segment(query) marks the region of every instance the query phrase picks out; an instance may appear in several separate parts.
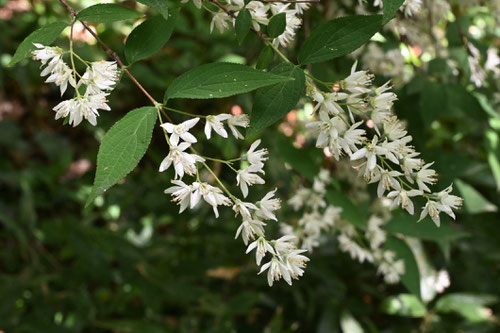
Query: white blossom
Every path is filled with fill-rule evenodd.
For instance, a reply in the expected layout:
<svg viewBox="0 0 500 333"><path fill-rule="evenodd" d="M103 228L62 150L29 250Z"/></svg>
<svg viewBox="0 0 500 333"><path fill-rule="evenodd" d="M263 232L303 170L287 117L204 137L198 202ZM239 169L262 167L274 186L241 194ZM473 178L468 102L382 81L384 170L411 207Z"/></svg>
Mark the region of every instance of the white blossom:
<svg viewBox="0 0 500 333"><path fill-rule="evenodd" d="M384 155L387 153L387 149L385 149L377 145L378 137L374 135L372 142L366 145L366 147L360 149L356 152L351 155L350 160L357 160L362 158L366 158L367 162L367 169L372 170L376 167L377 163L377 155Z"/></svg>
<svg viewBox="0 0 500 333"><path fill-rule="evenodd" d="M228 119L227 122L229 128L236 139L244 139L244 136L240 133L236 127L236 126L240 127L245 128L249 127L250 121L249 116L245 114L241 114L239 115L235 115Z"/></svg>
<svg viewBox="0 0 500 333"><path fill-rule="evenodd" d="M160 164L159 171L162 172L169 168L172 162L175 170L175 178L182 178L185 173L192 176L196 173L196 163L205 161L203 158L195 154L191 154L184 152L190 145L190 143L184 142L178 145L171 142L169 154L167 156Z"/></svg>
<svg viewBox="0 0 500 333"><path fill-rule="evenodd" d="M112 61L99 61L97 62L92 62L91 65L87 68L78 85L79 86L83 84L87 85L87 92L93 94L98 93L102 91L108 91L113 90L114 87L118 78L118 70L116 62Z"/></svg>
<svg viewBox="0 0 500 333"><path fill-rule="evenodd" d="M197 138L188 131L193 127L199 122L200 118L193 118L176 125L171 123L165 123L160 126L165 129L170 134L170 142L175 145L179 144L179 139L181 139L188 143L192 144L197 142Z"/></svg>
<svg viewBox="0 0 500 333"><path fill-rule="evenodd" d="M232 116L229 114L220 114L215 116L211 115L206 118L206 122L204 130L207 139L211 139L211 133L212 129L218 134L223 137L226 138L228 137L227 131L226 131L222 122L222 121L230 119Z"/></svg>
<svg viewBox="0 0 500 333"><path fill-rule="evenodd" d="M261 142L260 138L251 145L249 150L248 150L246 155L247 159L250 163L254 165L259 165L262 169L263 165L263 162L267 160L268 158L267 156L268 152L266 148L261 148L263 149L256 150L259 145Z"/></svg>
<svg viewBox="0 0 500 333"><path fill-rule="evenodd" d="M172 180L172 183L176 185L165 190L164 193L172 195L173 199L176 204L180 205L180 209L179 213L181 213L189 206L191 198L191 194L193 189L191 185L186 185L183 181L179 180Z"/></svg>
<svg viewBox="0 0 500 333"><path fill-rule="evenodd" d="M277 221L276 215L273 213L281 208L281 200L278 198L273 198L277 190L278 189L274 189L274 190L267 193L258 203L258 208L256 211L257 216L263 219L269 219Z"/></svg>
<svg viewBox="0 0 500 333"><path fill-rule="evenodd" d="M255 184L265 184L265 180L256 173L260 172L264 174L264 172L261 168L261 165L253 164L243 170L239 170L237 174L237 185L239 185L244 197L246 198L248 194L248 186L251 186Z"/></svg>
<svg viewBox="0 0 500 333"><path fill-rule="evenodd" d="M267 264L262 265L261 269L259 273L260 274L269 268L267 276L269 286L272 286L274 281L278 280L282 277L290 286L292 283L291 277L288 266L282 262L275 258L272 258Z"/></svg>
<svg viewBox="0 0 500 333"><path fill-rule="evenodd" d="M432 192L426 184L435 184L437 181L437 174L435 170L428 168L434 164L434 162L425 165L416 173L415 180L420 190L428 192Z"/></svg>
<svg viewBox="0 0 500 333"><path fill-rule="evenodd" d="M391 209L393 209L400 205L404 209L410 214L413 215L414 213L414 207L413 203L410 198L417 196L422 195L422 191L418 190L411 190L407 191L403 189L392 191L386 196L389 198L394 200L391 205Z"/></svg>
<svg viewBox="0 0 500 333"><path fill-rule="evenodd" d="M257 210L257 206L251 203L245 202L240 201L242 200L237 200L233 207L234 212L235 210L236 216L240 214L244 220L251 219L251 211L253 211Z"/></svg>
<svg viewBox="0 0 500 333"><path fill-rule="evenodd" d="M267 240L262 237L259 237L258 239L251 243L248 247L246 251L247 254L256 248L256 262L259 266L261 262L267 252L269 252L274 255L276 255L276 254L273 248L268 242Z"/></svg>
<svg viewBox="0 0 500 333"><path fill-rule="evenodd" d="M227 206L231 206L232 202L229 198L222 194L222 190L220 188L212 186L206 183L199 183L192 194L192 198L196 198L197 201L201 197L210 205L212 206L214 213L217 219L219 217L218 206L222 205Z"/></svg>
<svg viewBox="0 0 500 333"><path fill-rule="evenodd" d="M69 124L75 127L80 124L83 119L88 120L94 127L97 123L97 117L99 114L98 110L102 109L108 111L110 110L106 100L107 92L94 95L86 95L78 97L74 99L68 100L61 102L52 109L56 112L55 119L64 118L70 115Z"/></svg>
<svg viewBox="0 0 500 333"><path fill-rule="evenodd" d="M267 225L263 222L258 220L243 220L243 221L237 230L236 234L235 239L241 234L242 235L242 239L245 245L248 245L249 240L255 239L255 235L264 235L264 226Z"/></svg>

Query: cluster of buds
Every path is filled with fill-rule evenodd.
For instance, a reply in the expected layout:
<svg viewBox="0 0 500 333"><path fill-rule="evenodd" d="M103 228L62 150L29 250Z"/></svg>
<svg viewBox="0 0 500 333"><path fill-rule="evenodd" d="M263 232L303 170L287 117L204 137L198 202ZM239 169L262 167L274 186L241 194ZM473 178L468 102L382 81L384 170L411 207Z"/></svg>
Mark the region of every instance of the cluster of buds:
<svg viewBox="0 0 500 333"><path fill-rule="evenodd" d="M320 119L306 125L317 137L316 146L327 150L338 160L343 155L347 155L360 175L369 183L378 183L377 193L380 198L388 192L387 197L392 199L392 208L401 207L413 215L415 210L411 197L423 196L427 201L420 214L420 220L429 215L438 227L440 223L440 213L444 213L455 219L454 211L462 205L462 199L451 194L452 185L440 192L432 192L429 186L437 183L437 172L431 168L433 163L426 163L410 144L413 138L408 135L404 125L391 111L392 106L397 97L391 90L389 82L380 87L372 86L373 75L366 71L357 71L355 63L349 76L339 82L337 91L329 92L320 91L313 82L308 81L308 94L317 103L314 109ZM373 134L370 139L362 125L372 130Z"/></svg>
<svg viewBox="0 0 500 333"><path fill-rule="evenodd" d="M305 250L297 249L292 241L292 237L286 236L276 240L268 240L265 235L266 221L272 220L277 221L275 212L281 208L281 201L275 197L276 190L269 192L259 202L245 202L233 195L216 175L212 173L221 187L214 186L200 180L199 163L208 168L205 160L214 160L226 163L228 167L236 173L236 185L240 187L244 199L249 195L249 187L258 184L265 184L265 180L258 174L264 175L264 163L268 158L268 153L266 148L257 149L262 141L256 140L242 157L231 161L243 160L242 168L238 170L231 166L232 162L208 158L200 156L192 146L199 140L189 131L199 123L202 117L205 122L204 132L208 141L212 138L212 131L224 138L228 138L228 133L225 127L225 121L236 139L243 138L237 127L248 127L249 123L248 116L243 114L238 115L220 114L207 116L194 117L179 124L165 123L161 125L165 133L169 147L169 153L161 163L158 171L163 172L173 165L176 178L171 182L175 185L165 190L165 194L170 194L174 202L180 206L180 213L189 208L194 208L202 199L213 208L215 216L219 217L218 206L231 206L235 213L241 217L242 221L236 232L236 239L240 236L247 247L246 254L255 251L257 265L262 266L259 274L268 269L268 281L271 286L275 280L282 278L288 283L292 285L292 279L297 279L304 273L303 269L309 259L302 254ZM189 185L182 180L186 175L197 178ZM262 264L263 259L269 254L270 259L267 263Z"/></svg>
<svg viewBox="0 0 500 333"><path fill-rule="evenodd" d="M296 211L302 210L303 215L299 219L296 225L281 223L280 228L283 235L293 237L300 248L311 251L320 245L321 236L325 233L336 235L340 250L349 254L353 260L372 263L378 267L378 273L382 275L386 283L393 284L399 282L401 276L405 271L404 261L396 258L396 253L383 249L387 237L385 231L382 227L388 220L390 216L379 216L373 213L368 220L367 227L363 234L350 223L341 218L342 208L327 204L325 197L330 180L330 172L322 169L315 178L311 188L300 187L292 198L287 202Z"/></svg>
<svg viewBox="0 0 500 333"><path fill-rule="evenodd" d="M61 102L52 109L56 112L55 119L69 117L69 124L75 126L79 125L83 119L88 120L94 127L97 123L97 116L99 116L99 110L110 110L106 98L111 90L113 90L119 77L119 75L116 62L107 61L89 62L77 57L81 61L87 66L85 72L82 76L76 71L75 67L71 68L64 62L63 56L69 52L72 59L74 55L72 51L67 52L58 47L50 47L35 43L36 50L33 51L33 56L35 60L39 60L45 67L41 73L41 77L49 75L46 82L55 84L60 88L61 96L67 91L68 84L75 88L75 97ZM79 90L81 86L85 86L85 91L82 95Z"/></svg>
<svg viewBox="0 0 500 333"><path fill-rule="evenodd" d="M234 23L239 11L245 8L249 11L252 17L252 23L253 27L256 31L260 31L262 25L267 26L271 18L276 15L282 13L286 13L286 27L284 32L273 40L273 44L285 47L293 41L297 30L303 24L300 15L309 8L310 4L306 2L296 2L290 1L286 3L259 1L255 0L249 1L246 5L244 0L227 0L221 1L227 10L233 12L233 16L228 15L227 12L221 9L214 14L210 27L211 32L215 27L221 33L228 29ZM193 0L195 7L202 8L202 0ZM184 4L190 0L182 0Z"/></svg>

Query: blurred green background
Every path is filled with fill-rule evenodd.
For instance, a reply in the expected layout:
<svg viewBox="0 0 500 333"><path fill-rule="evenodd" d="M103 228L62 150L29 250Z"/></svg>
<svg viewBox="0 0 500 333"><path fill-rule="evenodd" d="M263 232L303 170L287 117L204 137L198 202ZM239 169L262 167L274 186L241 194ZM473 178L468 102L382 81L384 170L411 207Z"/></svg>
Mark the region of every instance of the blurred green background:
<svg viewBox="0 0 500 333"><path fill-rule="evenodd" d="M74 129L53 119L52 107L61 101L57 88L43 83L37 63L28 59L10 69L7 65L18 44L31 32L46 23L70 18L58 1L0 0L0 235L0 332L359 332L359 324L368 332L497 332L500 289L500 220L497 207L500 203L500 150L499 73L498 63L476 82L469 43L479 52L479 67L486 68L489 49L497 50L500 44L499 9L494 1L477 1L465 6L462 1L449 1L449 10L432 24L417 18L406 19L401 14L394 20L418 27L417 37L428 33L430 45L418 45L410 34L394 34L394 27L386 27L371 43L384 52L396 49L403 62L386 66L380 74L369 66L375 51L368 46L358 52L361 66L375 71L380 84L392 78L399 98L394 111L407 122L416 147L427 160L435 160L443 189L452 180L466 201L454 224L446 220L438 230L429 220L416 225L416 217L404 218L394 232L419 239L423 247L413 247L435 268L448 270L451 284L445 292L424 304L410 296L403 285L387 286L371 264L359 264L338 250L334 237L325 236L320 247L313 252L305 275L291 287L281 282L270 288L264 276L257 276L253 257L245 255L242 241L233 239L238 223L230 209L223 209L217 221L206 204L179 215L177 208L163 192L173 175L156 171L168 150L160 131L155 131L151 146L135 171L85 210L83 206L92 184L99 141L107 129L131 109L149 104L146 98L125 77L110 97L111 112L103 112L96 127L86 123ZM258 38L250 35L241 47L231 30L223 34L209 32L211 14L183 4L172 38L157 55L131 67L132 73L159 101L171 80L192 67L219 60L229 60L253 65L263 47ZM309 184L307 175L322 166L335 170L334 161L325 161L315 152L309 165L298 162L305 153L292 147L295 138L278 134L277 125L259 134L271 153L266 169L267 183L256 198L275 187L284 201L298 184ZM305 14L304 27L296 38L299 46L306 33L323 21L358 11L358 1L323 1ZM249 113L253 97L249 94L215 101L178 101L171 106L201 114L228 113L235 104ZM125 38L133 27L131 21L97 25L97 32L109 46L121 55ZM308 68L319 77L334 81L346 76L354 59L348 56ZM204 155L232 158L251 143L219 138L203 146ZM77 29L76 51L85 59L101 60L107 57L89 36ZM119 2L150 15L155 14L134 1ZM279 215L280 221L298 218L285 206ZM78 10L98 1L71 1ZM234 183L219 166L215 168L222 178ZM68 39L62 36L55 44L68 47ZM363 7L368 12L376 11L370 1ZM339 182L343 193L349 192L348 184ZM354 208L366 219L362 204ZM301 127L287 122L300 135ZM294 59L296 46L287 51ZM269 232L279 235L277 224ZM303 149L315 146L309 139ZM171 116L178 122L184 119L178 115Z"/></svg>

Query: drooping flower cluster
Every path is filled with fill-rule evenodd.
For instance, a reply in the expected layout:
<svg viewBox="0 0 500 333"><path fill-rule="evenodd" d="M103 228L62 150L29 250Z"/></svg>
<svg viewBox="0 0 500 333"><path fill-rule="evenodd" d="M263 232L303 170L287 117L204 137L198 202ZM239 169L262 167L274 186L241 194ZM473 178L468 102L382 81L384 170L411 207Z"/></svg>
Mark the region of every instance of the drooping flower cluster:
<svg viewBox="0 0 500 333"><path fill-rule="evenodd" d="M162 124L169 147L169 153L161 163L158 171L163 172L173 165L176 178L171 182L175 185L165 190L165 194L170 194L174 202L180 206L180 214L189 207L194 208L202 199L213 208L215 216L219 217L218 206L231 206L236 214L241 216L242 222L236 232L236 238L240 236L247 247L247 254L255 249L256 261L261 268L259 274L268 269L268 280L270 287L275 280L282 278L288 283L292 285L292 279L297 279L303 275L305 265L309 259L302 254L305 250L298 250L288 236L269 241L265 235L266 221L271 220L278 221L275 212L281 208L281 201L275 197L276 190L271 191L256 203L244 202L235 196L223 185L221 180L209 169L212 174L222 188L217 187L200 180L198 163L203 163L203 167L209 168L205 163L208 158L201 157L191 145L199 141L189 131L200 122L200 117L194 117L179 124L167 123ZM264 163L268 158L266 148L257 149L262 140L256 140L242 158L233 160L241 160L244 167L238 170L231 166L232 162L214 159L226 163L236 174L236 183L240 188L244 199L249 195L249 186L266 183L259 173L264 174ZM229 137L223 123L226 122L235 138L244 138L236 127L249 127L249 116L243 115L218 114L204 117L205 123L204 133L209 141L212 137L212 131L224 138ZM189 184L182 180L185 175L196 176L196 181ZM261 266L263 260L268 253L271 257L270 261Z"/></svg>
<svg viewBox="0 0 500 333"><path fill-rule="evenodd" d="M437 173L431 167L433 163L425 163L411 145L412 137L408 135L404 125L391 111L392 106L397 97L391 90L389 82L380 87L372 86L373 75L366 71L356 70L356 62L349 76L339 82L337 91L329 92L320 91L310 80L308 84L308 94L317 103L314 109L320 119L305 125L317 136L316 147L327 148L338 161L342 155L346 155L354 162L353 166L368 183L378 183L377 193L380 198L387 192L387 197L392 199L392 208L400 207L414 215L414 205L411 197L422 196L428 201L420 214L420 220L429 215L439 227L441 211L455 219L454 211L462 205L462 199L451 194L452 186L441 192L432 192L429 187L437 182ZM369 129L374 133L370 138L362 127Z"/></svg>
<svg viewBox="0 0 500 333"><path fill-rule="evenodd" d="M111 90L113 90L119 76L116 62L108 61L101 61L89 63L79 59L87 65L86 72L82 76L77 73L75 68L71 68L64 62L63 57L67 52L58 47L50 47L35 43L36 50L33 51L33 56L35 60L39 60L45 68L41 73L41 77L49 75L45 82L56 84L60 88L61 96L67 91L68 84L75 88L76 97L61 102L52 109L56 112L55 119L69 117L69 124L75 126L79 125L83 119L88 120L94 127L97 123L97 116L99 116L99 110L110 111L106 98ZM81 86L86 86L85 92L82 95L79 90Z"/></svg>
<svg viewBox="0 0 500 333"><path fill-rule="evenodd" d="M295 226L283 223L280 225L282 233L286 236L295 237L297 244L302 248L311 251L320 245L321 235L326 234L335 234L341 251L348 253L356 261L374 263L378 268L378 273L383 275L385 281L390 284L399 282L400 276L404 274L405 268L403 260L395 258L396 253L384 249L384 244L386 240L386 232L382 229L388 217L372 214L368 220L366 229L363 234L350 223L341 218L343 209L327 203L326 195L328 186L330 182L330 173L326 170L321 170L317 177L315 177L312 188L302 187L298 189L296 193L288 202L296 212L302 209L303 213ZM369 244L368 246L362 244Z"/></svg>
<svg viewBox="0 0 500 333"><path fill-rule="evenodd" d="M210 27L211 32L215 27L221 33L230 28L230 26L235 24L235 19L241 9L245 8L249 11L252 17L252 26L257 31L261 31L261 25L267 26L272 17L281 13L285 13L286 17L286 27L284 32L279 36L274 39L273 44L285 47L293 41L297 30L302 24L301 16L305 10L309 8L310 4L306 2L295 2L291 1L287 2L270 2L253 0L248 2L243 0L221 0L220 2L230 11L235 14L232 16L228 15L225 11L221 9L214 14ZM202 7L201 0L192 0L198 9ZM185 3L189 0L182 0L181 2Z"/></svg>

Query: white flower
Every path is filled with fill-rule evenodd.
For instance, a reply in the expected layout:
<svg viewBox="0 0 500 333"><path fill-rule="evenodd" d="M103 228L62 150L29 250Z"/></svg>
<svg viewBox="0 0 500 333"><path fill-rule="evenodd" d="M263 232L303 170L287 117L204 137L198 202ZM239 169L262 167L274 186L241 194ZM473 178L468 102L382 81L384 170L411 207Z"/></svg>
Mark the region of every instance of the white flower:
<svg viewBox="0 0 500 333"><path fill-rule="evenodd" d="M296 236L292 235L285 235L274 241L274 246L279 255L286 255L293 250L296 249L295 240L296 240Z"/></svg>
<svg viewBox="0 0 500 333"><path fill-rule="evenodd" d="M84 119L88 120L94 127L97 123L96 117L99 115L98 110L100 109L108 111L110 110L106 100L107 92L94 95L86 95L78 97L74 99L68 100L61 102L52 109L56 112L55 119L64 118L70 115L69 124L75 127Z"/></svg>
<svg viewBox="0 0 500 333"><path fill-rule="evenodd" d="M410 198L416 196L422 195L422 191L418 190L412 190L408 191L402 189L390 192L387 197L394 200L391 205L391 210L400 205L402 208L408 211L412 216L414 213L414 207L413 203Z"/></svg>
<svg viewBox="0 0 500 333"><path fill-rule="evenodd" d="M190 203L191 195L193 189L191 185L186 184L180 180L172 180L172 183L176 185L169 188L164 191L165 194L172 194L173 200L176 204L180 205L180 209L179 213L181 213L188 207Z"/></svg>
<svg viewBox="0 0 500 333"><path fill-rule="evenodd" d="M402 168L405 174L407 175L411 175L415 170L419 170L424 164L423 160L419 158L415 158L420 154L415 152L408 155L403 158ZM411 178L407 177L408 180L413 183L413 181Z"/></svg>
<svg viewBox="0 0 500 333"><path fill-rule="evenodd" d="M158 171L162 172L169 168L172 163L173 163L175 171L175 178L182 178L185 173L192 176L196 173L196 162L201 162L205 161L203 158L195 154L191 154L184 152L190 145L190 143L184 142L179 145L171 143L170 147L170 151L166 158L162 161Z"/></svg>
<svg viewBox="0 0 500 333"><path fill-rule="evenodd" d="M323 148L329 146L332 153L337 149L337 145L340 147L339 133L340 134L344 133L347 129L346 124L338 117L334 117L330 118L326 112L320 111L319 113L320 121L312 122L307 124L306 128L312 129L318 136L316 144L316 147Z"/></svg>
<svg viewBox="0 0 500 333"><path fill-rule="evenodd" d="M259 165L262 169L263 165L263 162L267 160L268 158L267 156L268 152L266 148L264 148L257 150L256 149L261 142L260 138L251 145L249 150L248 150L246 155L247 159L250 163L254 165Z"/></svg>
<svg viewBox="0 0 500 333"><path fill-rule="evenodd" d="M363 248L348 236L344 233L343 233L337 237L341 251L349 253L352 259L357 259L361 263L365 262L363 261L373 262L373 257L371 253Z"/></svg>
<svg viewBox="0 0 500 333"><path fill-rule="evenodd" d="M226 139L228 136L227 132L224 128L222 121L226 120L232 117L230 114L220 114L215 116L211 115L206 118L206 122L204 130L207 139L211 139L211 133L212 129L218 134Z"/></svg>
<svg viewBox="0 0 500 333"><path fill-rule="evenodd" d="M418 221L420 221L426 217L428 214L434 222L438 228L440 225L440 215L439 217L440 212L444 210L444 208L442 204L438 202L432 200L428 200L421 213L420 217Z"/></svg>
<svg viewBox="0 0 500 333"><path fill-rule="evenodd" d="M250 1L246 6L246 8L250 11L252 18L253 27L258 31L260 30L260 26L259 23L262 24L267 25L269 21L268 16L268 14L269 6L264 4L260 1Z"/></svg>
<svg viewBox="0 0 500 333"><path fill-rule="evenodd" d="M265 219L271 219L277 221L274 211L280 210L281 206L281 200L278 198L273 198L277 190L278 189L274 189L274 190L267 193L258 203L259 208L257 209L256 214L259 217Z"/></svg>
<svg viewBox="0 0 500 333"><path fill-rule="evenodd" d="M250 122L249 116L245 114L241 114L239 115L235 115L228 119L227 122L229 128L236 139L244 139L244 136L240 133L236 127L237 126L241 127L246 128L249 126Z"/></svg>
<svg viewBox="0 0 500 333"><path fill-rule="evenodd" d="M296 211L303 207L306 202L311 195L312 194L310 189L304 188L299 188L293 196L288 200L288 204L291 205L294 209Z"/></svg>
<svg viewBox="0 0 500 333"><path fill-rule="evenodd" d="M306 264L309 260L310 259L300 253L308 252L306 251L308 250L296 250L298 249L291 251L286 257L286 264L290 272L291 277L297 279L298 279L298 277L302 276L304 272L303 268L305 268Z"/></svg>
<svg viewBox="0 0 500 333"><path fill-rule="evenodd" d="M232 205L232 201L229 198L222 194L222 190L218 188L205 183L199 183L199 187L191 194L195 197L199 197L201 195L208 204L212 206L214 213L217 219L219 217L218 208L219 205L230 206Z"/></svg>
<svg viewBox="0 0 500 333"><path fill-rule="evenodd" d="M240 214L244 220L252 219L251 218L251 211L249 210L253 210L253 211L257 210L257 206L251 203L243 202L241 200L237 200L234 206L233 207L234 212L235 210L236 216Z"/></svg>
<svg viewBox="0 0 500 333"><path fill-rule="evenodd" d="M382 110L388 110L392 107L395 100L397 100L397 95L392 92L385 92L391 89L389 85L390 82L388 80L383 86L379 87L374 90L375 96L371 98L370 102L371 106L375 109Z"/></svg>
<svg viewBox="0 0 500 333"><path fill-rule="evenodd" d="M443 207L442 211L444 212L454 219L455 219L455 215L453 211L454 210L456 210L462 206L463 200L463 199L457 196L448 194L452 192L452 185L451 185L444 190L438 193L437 195Z"/></svg>
<svg viewBox="0 0 500 333"><path fill-rule="evenodd" d="M61 59L63 52L62 48L57 47L53 47L45 46L41 44L37 43L33 43L33 45L39 50L35 50L32 52L34 60L38 60L42 62L42 65L45 65L47 62L56 64Z"/></svg>
<svg viewBox="0 0 500 333"><path fill-rule="evenodd" d="M251 243L248 247L246 251L247 255L250 252L255 248L257 248L256 253L256 262L259 266L261 262L266 253L266 252L270 252L271 254L276 255L276 254L273 248L269 243L267 240L262 237L259 237L258 239Z"/></svg>
<svg viewBox="0 0 500 333"><path fill-rule="evenodd" d="M395 116L391 116L391 117L386 118L383 124L385 134L389 140L394 141L402 138L406 136L407 132L403 123Z"/></svg>
<svg viewBox="0 0 500 333"><path fill-rule="evenodd" d="M248 186L256 184L265 184L265 180L255 173L260 172L264 174L264 172L261 168L261 165L253 164L243 170L239 170L237 174L237 185L239 185L244 197L246 198L248 194Z"/></svg>
<svg viewBox="0 0 500 333"><path fill-rule="evenodd" d="M366 93L371 91L366 87L370 85L373 79L373 75L366 71L356 71L357 61L353 65L351 69L351 74L344 80L340 81L340 85L341 89L347 90L352 93Z"/></svg>
<svg viewBox="0 0 500 333"><path fill-rule="evenodd" d="M193 0L193 2L198 9L201 9L202 5L202 0ZM181 3L186 3L190 0L181 0Z"/></svg>
<svg viewBox="0 0 500 333"><path fill-rule="evenodd" d="M200 118L194 118L189 120L188 120L176 125L169 123L165 123L160 126L172 135L170 135L170 140L172 144L176 145L179 143L179 139L181 139L188 143L192 144L197 142L197 139L188 131L197 124Z"/></svg>
<svg viewBox="0 0 500 333"><path fill-rule="evenodd" d="M214 27L216 27L220 33L222 33L229 28L229 22L231 21L231 17L226 14L225 12L221 11L214 14L214 15L210 25L210 32L213 32Z"/></svg>
<svg viewBox="0 0 500 333"><path fill-rule="evenodd" d="M358 150L357 146L362 144L365 138L364 136L366 132L362 129L356 129L364 122L362 121L354 124L344 133L343 138L340 142L340 144L346 153L350 155Z"/></svg>
<svg viewBox="0 0 500 333"><path fill-rule="evenodd" d="M96 62L92 62L90 66L87 68L78 85L79 87L82 83L87 85L87 92L93 94L98 93L101 91L108 91L113 90L115 85L118 78L118 71L116 62L112 61L100 61Z"/></svg>
<svg viewBox="0 0 500 333"><path fill-rule="evenodd" d="M402 6L403 9L404 7L404 12L405 16L412 16L420 11L422 4L422 0L405 0L405 1Z"/></svg>
<svg viewBox="0 0 500 333"><path fill-rule="evenodd" d="M329 205L326 209L323 214L322 221L322 228L326 230L328 226L332 226L339 220L341 216L339 215L341 214L343 210L341 207L337 207Z"/></svg>
<svg viewBox="0 0 500 333"><path fill-rule="evenodd" d="M60 87L61 95L62 96L66 90L69 82L70 86L76 87L76 83L74 79L73 72L61 59L53 67L47 66L45 70L40 75L43 76L48 74L48 69L50 69L50 74L48 78L44 81L48 83L53 83Z"/></svg>
<svg viewBox="0 0 500 333"><path fill-rule="evenodd" d="M372 142L365 147L352 154L350 158L352 160L357 160L365 157L367 161L367 169L372 170L376 167L377 163L377 155L384 155L387 153L387 149L385 149L377 145L378 137L374 135Z"/></svg>
<svg viewBox="0 0 500 333"><path fill-rule="evenodd" d="M243 220L243 221L237 230L235 238L235 239L239 236L240 232L242 236L242 239L245 245L248 245L248 241L251 239L255 239L255 235L264 235L264 226L267 225L263 222L258 220Z"/></svg>
<svg viewBox="0 0 500 333"><path fill-rule="evenodd" d="M377 189L377 194L380 199L384 195L385 191L390 191L392 188L396 190L400 190L401 188L399 181L394 178L403 175L397 171L391 171L380 168L380 173L377 173L369 183L379 182Z"/></svg>
<svg viewBox="0 0 500 333"><path fill-rule="evenodd" d="M259 274L260 274L269 268L267 276L269 286L273 286L273 281L277 281L282 277L289 285L293 285L288 267L282 262L275 258L267 263L262 266Z"/></svg>
<svg viewBox="0 0 500 333"><path fill-rule="evenodd" d="M434 164L434 162L425 165L418 171L415 177L415 180L420 190L424 191L431 192L429 188L426 184L435 184L437 181L437 174L435 170L428 168Z"/></svg>

